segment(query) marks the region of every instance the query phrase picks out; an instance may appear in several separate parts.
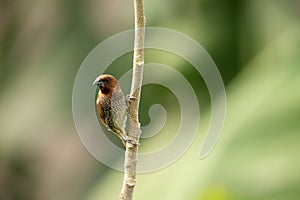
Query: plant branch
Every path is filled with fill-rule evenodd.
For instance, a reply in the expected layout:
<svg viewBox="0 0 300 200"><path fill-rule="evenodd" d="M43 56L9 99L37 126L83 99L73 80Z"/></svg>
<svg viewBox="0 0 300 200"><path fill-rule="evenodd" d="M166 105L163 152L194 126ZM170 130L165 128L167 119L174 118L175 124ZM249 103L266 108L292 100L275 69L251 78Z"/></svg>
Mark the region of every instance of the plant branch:
<svg viewBox="0 0 300 200"><path fill-rule="evenodd" d="M123 184L120 196L120 200L132 200L134 188L136 184L136 170L138 154L138 148L139 140L141 132L139 120L138 116L140 97L142 82L143 75L144 57L144 48L145 28L145 24L144 5L143 0L134 0L135 22L135 36L134 47L133 68L133 72L131 88L130 97L130 102L128 112L128 137L134 142L130 143L126 142L126 147L124 165L124 175Z"/></svg>

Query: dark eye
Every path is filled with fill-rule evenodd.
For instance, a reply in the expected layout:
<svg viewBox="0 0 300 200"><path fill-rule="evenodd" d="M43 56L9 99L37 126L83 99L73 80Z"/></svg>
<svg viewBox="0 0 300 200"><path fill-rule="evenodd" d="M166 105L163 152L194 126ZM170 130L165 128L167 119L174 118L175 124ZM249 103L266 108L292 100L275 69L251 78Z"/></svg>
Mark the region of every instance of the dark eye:
<svg viewBox="0 0 300 200"><path fill-rule="evenodd" d="M109 80L109 78L105 78L100 80L102 81L100 82L108 82Z"/></svg>
<svg viewBox="0 0 300 200"><path fill-rule="evenodd" d="M110 78L105 78L105 82L109 82L110 80Z"/></svg>

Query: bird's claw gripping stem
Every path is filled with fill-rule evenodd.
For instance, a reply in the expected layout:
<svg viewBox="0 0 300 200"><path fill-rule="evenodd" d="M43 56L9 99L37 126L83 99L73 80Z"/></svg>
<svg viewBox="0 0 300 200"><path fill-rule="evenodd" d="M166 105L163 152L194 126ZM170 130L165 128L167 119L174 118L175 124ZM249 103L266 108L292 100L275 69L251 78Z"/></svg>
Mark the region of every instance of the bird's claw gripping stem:
<svg viewBox="0 0 300 200"><path fill-rule="evenodd" d="M137 100L137 98L128 94L129 95L126 95L125 99L127 107L128 108L129 108L131 100L132 101Z"/></svg>
<svg viewBox="0 0 300 200"><path fill-rule="evenodd" d="M126 137L125 141L130 144L137 146L141 145L140 144L140 143L134 141L132 138Z"/></svg>

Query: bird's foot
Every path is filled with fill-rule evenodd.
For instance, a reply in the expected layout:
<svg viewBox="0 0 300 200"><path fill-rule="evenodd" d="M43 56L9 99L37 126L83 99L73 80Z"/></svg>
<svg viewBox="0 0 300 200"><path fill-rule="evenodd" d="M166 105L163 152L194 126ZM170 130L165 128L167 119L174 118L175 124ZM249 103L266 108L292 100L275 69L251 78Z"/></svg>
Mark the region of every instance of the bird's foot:
<svg viewBox="0 0 300 200"><path fill-rule="evenodd" d="M137 100L137 98L129 94L127 96L126 94L126 99L129 101Z"/></svg>
<svg viewBox="0 0 300 200"><path fill-rule="evenodd" d="M129 107L131 102L132 101L137 100L137 98L133 96L129 95L126 95L125 99L127 107Z"/></svg>
<svg viewBox="0 0 300 200"><path fill-rule="evenodd" d="M125 140L127 144L128 143L131 144L135 146L139 146L140 144L141 143L137 142L132 138L130 138L127 136Z"/></svg>

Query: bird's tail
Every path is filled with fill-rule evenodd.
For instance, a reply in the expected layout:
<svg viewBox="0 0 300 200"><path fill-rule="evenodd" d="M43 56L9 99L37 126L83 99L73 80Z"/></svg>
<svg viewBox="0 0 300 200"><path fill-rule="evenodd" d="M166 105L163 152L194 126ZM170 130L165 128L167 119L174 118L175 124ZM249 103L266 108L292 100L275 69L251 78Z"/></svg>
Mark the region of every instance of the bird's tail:
<svg viewBox="0 0 300 200"><path fill-rule="evenodd" d="M117 135L121 140L124 146L126 146L126 143L128 140L126 133L123 131L121 132L120 130L117 134Z"/></svg>

